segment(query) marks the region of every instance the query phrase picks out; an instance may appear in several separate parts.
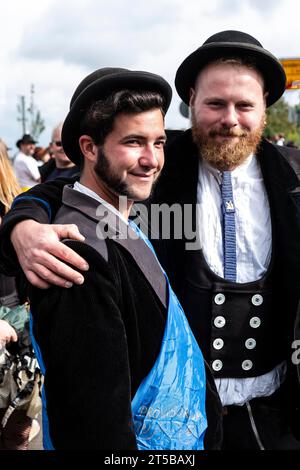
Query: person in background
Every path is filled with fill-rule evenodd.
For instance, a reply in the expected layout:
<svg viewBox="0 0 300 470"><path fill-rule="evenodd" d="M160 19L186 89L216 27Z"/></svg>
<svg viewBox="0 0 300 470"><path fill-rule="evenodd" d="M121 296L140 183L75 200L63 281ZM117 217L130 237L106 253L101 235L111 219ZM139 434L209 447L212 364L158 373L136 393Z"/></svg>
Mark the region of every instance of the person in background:
<svg viewBox="0 0 300 470"><path fill-rule="evenodd" d="M40 371L34 353L29 335L29 315L23 294L17 287L15 278L0 274L0 450L26 450L30 441L39 431L39 425L35 417L41 408L41 401L39 395L39 383L41 379ZM2 217L9 209L15 196L22 191L17 182L7 154L5 143L0 139L0 226Z"/></svg>
<svg viewBox="0 0 300 470"><path fill-rule="evenodd" d="M16 156L13 163L15 174L19 183L23 192L28 189L32 187L41 181L41 179L37 162L33 156L35 148L36 141L28 134L24 134L23 137L16 142L16 146L20 149Z"/></svg>
<svg viewBox="0 0 300 470"><path fill-rule="evenodd" d="M285 144L285 138L283 133L279 133L278 136L276 143L276 144L280 146L284 146Z"/></svg>
<svg viewBox="0 0 300 470"><path fill-rule="evenodd" d="M290 140L288 141L284 144L288 147L289 147L297 149L299 148L297 144L296 144L294 140Z"/></svg>
<svg viewBox="0 0 300 470"><path fill-rule="evenodd" d="M46 163L51 159L51 156L49 152L49 148L48 147L44 148L45 147L36 146L35 149L33 156L37 162L39 167L40 167Z"/></svg>
<svg viewBox="0 0 300 470"><path fill-rule="evenodd" d="M50 146L52 157L50 161L40 168L41 177L41 181L44 182L53 180L57 178L68 178L79 172L79 168L67 157L62 146L61 137L61 132L63 124L62 122L55 126L52 133L52 138Z"/></svg>

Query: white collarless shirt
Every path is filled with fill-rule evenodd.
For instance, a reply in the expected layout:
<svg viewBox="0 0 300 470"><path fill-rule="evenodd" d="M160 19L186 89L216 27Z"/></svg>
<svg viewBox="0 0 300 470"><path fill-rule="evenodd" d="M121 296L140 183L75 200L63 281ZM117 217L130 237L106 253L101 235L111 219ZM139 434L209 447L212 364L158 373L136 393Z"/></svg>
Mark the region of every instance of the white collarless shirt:
<svg viewBox="0 0 300 470"><path fill-rule="evenodd" d="M73 189L86 195L96 200L111 211L113 213L119 217L122 221L128 225L128 221L116 208L101 197L96 193L84 185L77 181L73 184Z"/></svg>
<svg viewBox="0 0 300 470"><path fill-rule="evenodd" d="M268 199L261 170L256 156L250 155L245 162L231 172L234 204L235 208L236 236L237 271L237 283L246 283L255 281L263 277L270 264L272 248L272 232L270 210ZM199 223L199 238L205 259L212 271L220 277L224 277L221 198L220 187L222 176L221 172L210 166L207 162L200 159L197 192L197 212ZM223 405L237 404L241 405L255 397L271 395L280 385L284 379L287 364L284 362L268 373L258 377L242 379L227 378L215 379L216 385Z"/></svg>
<svg viewBox="0 0 300 470"><path fill-rule="evenodd" d="M34 186L39 182L41 175L39 171L37 161L33 157L29 155L25 155L23 152L19 152L15 158L13 165L15 174L22 189L23 188L30 188Z"/></svg>

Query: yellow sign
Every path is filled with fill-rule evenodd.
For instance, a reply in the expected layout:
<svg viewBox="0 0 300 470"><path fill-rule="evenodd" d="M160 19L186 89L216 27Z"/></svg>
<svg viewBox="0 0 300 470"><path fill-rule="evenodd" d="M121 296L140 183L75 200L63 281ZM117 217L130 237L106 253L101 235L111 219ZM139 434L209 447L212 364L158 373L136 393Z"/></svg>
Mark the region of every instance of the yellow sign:
<svg viewBox="0 0 300 470"><path fill-rule="evenodd" d="M295 58L291 59L280 59L280 61L285 71L287 78L286 89L300 89L300 58Z"/></svg>

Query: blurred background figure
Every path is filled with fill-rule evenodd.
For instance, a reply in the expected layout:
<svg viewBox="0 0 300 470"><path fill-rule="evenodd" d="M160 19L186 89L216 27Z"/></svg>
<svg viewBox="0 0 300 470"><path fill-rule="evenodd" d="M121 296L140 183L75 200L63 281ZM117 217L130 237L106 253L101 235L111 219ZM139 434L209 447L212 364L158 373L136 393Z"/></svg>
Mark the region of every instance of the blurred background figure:
<svg viewBox="0 0 300 470"><path fill-rule="evenodd" d="M24 134L23 137L16 142L16 146L20 149L16 156L14 160L14 168L15 174L23 192L40 182L40 175L37 162L33 157L36 141L28 134Z"/></svg>
<svg viewBox="0 0 300 470"><path fill-rule="evenodd" d="M16 278L0 274L0 450L26 450L29 442L40 431L38 422L34 419L41 409L40 389L41 381L41 374L31 343L29 332L29 314L25 299L25 292L22 292L21 283L17 285ZM0 139L0 225L3 216L9 209L13 200L21 191L8 157L6 144Z"/></svg>
<svg viewBox="0 0 300 470"><path fill-rule="evenodd" d="M276 142L277 145L281 146L285 145L285 138L283 133L279 133L278 136L278 138Z"/></svg>
<svg viewBox="0 0 300 470"><path fill-rule="evenodd" d="M15 196L16 196L22 191L18 183L14 174L13 169L10 162L7 151L7 147L4 141L0 138L0 225L2 217L9 209Z"/></svg>
<svg viewBox="0 0 300 470"><path fill-rule="evenodd" d="M36 160L39 167L43 165L49 161L51 157L49 149L49 147L44 147L36 146L33 154L33 158Z"/></svg>
<svg viewBox="0 0 300 470"><path fill-rule="evenodd" d="M50 149L52 157L46 164L40 167L41 181L43 182L53 180L59 177L68 178L79 172L79 168L67 157L62 146L61 137L61 132L63 123L61 122L54 127L52 134L52 139L50 145Z"/></svg>
<svg viewBox="0 0 300 470"><path fill-rule="evenodd" d="M295 141L291 140L287 141L285 144L286 146L298 149L299 148L296 144Z"/></svg>

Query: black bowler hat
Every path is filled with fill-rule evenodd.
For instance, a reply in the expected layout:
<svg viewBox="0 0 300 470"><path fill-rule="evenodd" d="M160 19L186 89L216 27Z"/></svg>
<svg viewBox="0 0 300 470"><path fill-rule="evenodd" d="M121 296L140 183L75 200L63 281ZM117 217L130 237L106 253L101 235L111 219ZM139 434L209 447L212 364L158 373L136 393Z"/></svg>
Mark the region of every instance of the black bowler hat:
<svg viewBox="0 0 300 470"><path fill-rule="evenodd" d="M234 57L247 58L252 59L257 68L261 73L264 79L266 91L268 91L266 102L267 107L271 105L277 101L285 91L286 77L284 70L279 60L263 47L260 42L250 35L246 33L238 31L229 30L215 34L207 39L201 46L184 60L177 71L175 79L175 84L178 94L186 104L189 104L190 92L190 88L194 86L197 77L201 69L209 63L219 58Z"/></svg>
<svg viewBox="0 0 300 470"><path fill-rule="evenodd" d="M70 110L64 122L62 130L62 143L65 152L72 161L78 165L82 161L82 156L79 144L80 130L80 122L87 108L95 101L105 98L115 91L127 90L144 91L154 91L160 93L164 98L164 112L166 112L170 104L172 96L172 90L168 82L158 75L152 73L141 71L132 71L121 68L112 68L108 67L99 69L88 75L77 87L70 101Z"/></svg>
<svg viewBox="0 0 300 470"><path fill-rule="evenodd" d="M16 142L16 145L19 149L21 144L33 144L37 143L32 137L30 134L24 134L23 137Z"/></svg>

